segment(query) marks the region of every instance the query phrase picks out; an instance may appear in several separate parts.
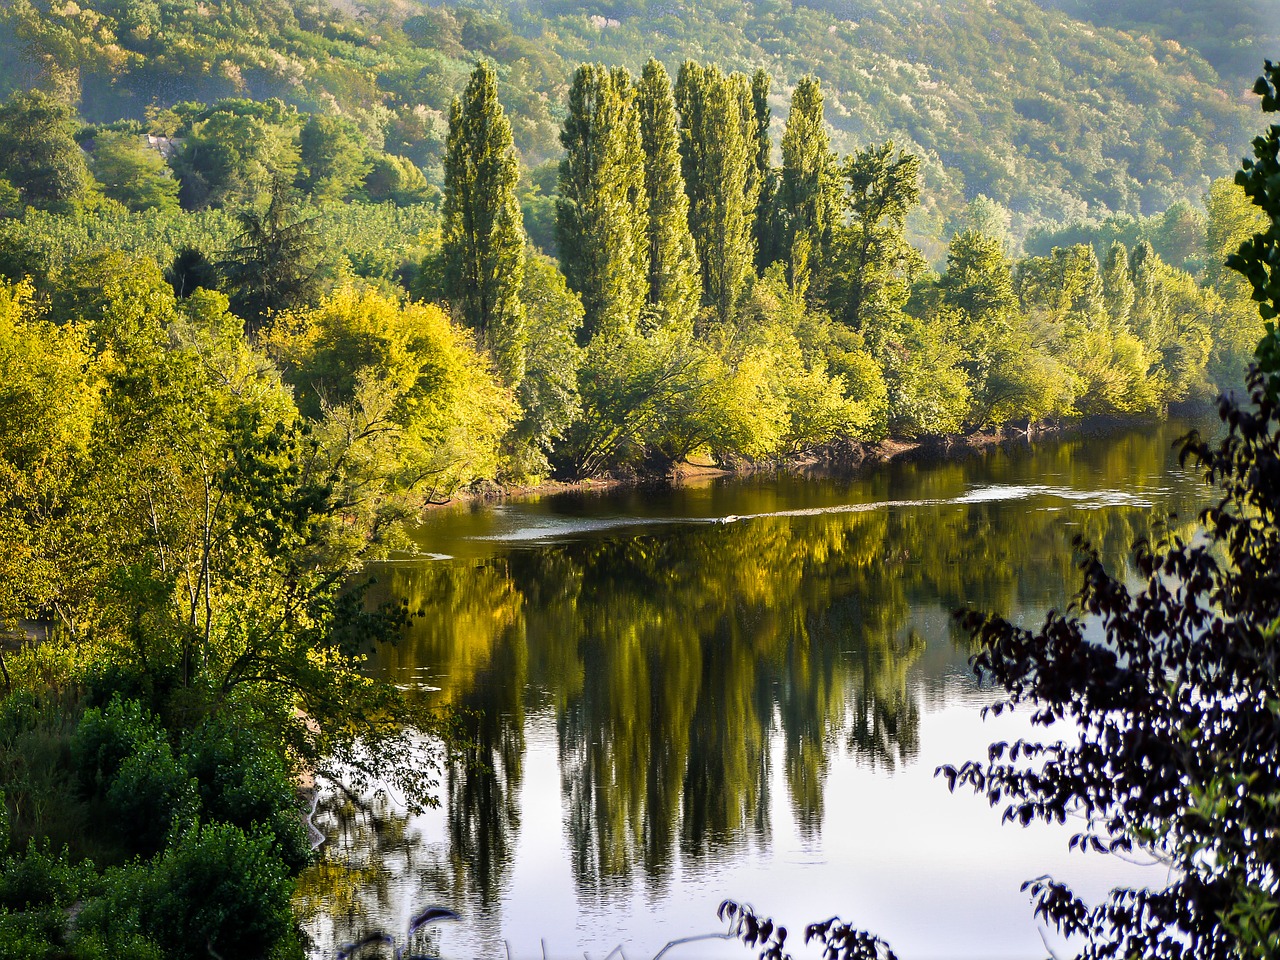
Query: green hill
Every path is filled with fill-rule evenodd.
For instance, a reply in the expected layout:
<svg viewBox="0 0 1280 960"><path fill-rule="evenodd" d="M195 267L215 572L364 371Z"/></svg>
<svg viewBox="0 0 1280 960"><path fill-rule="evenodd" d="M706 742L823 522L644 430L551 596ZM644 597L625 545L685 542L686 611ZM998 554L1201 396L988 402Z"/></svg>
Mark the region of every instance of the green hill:
<svg viewBox="0 0 1280 960"><path fill-rule="evenodd" d="M1046 0L1045 6L1060 10L1072 17L1139 35L1148 34L1175 41L1203 56L1228 83L1239 89L1251 88L1264 60L1280 58L1280 0L1193 0L1164 4L1141 0Z"/></svg>
<svg viewBox="0 0 1280 960"><path fill-rule="evenodd" d="M97 122L143 116L148 107L233 96L280 99L306 110L344 112L393 152L411 157L432 172L442 148L444 111L477 56L495 60L518 147L528 166L556 156L567 79L579 61L598 60L636 68L653 52L673 68L685 57L718 61L727 68L764 67L774 75L774 123L779 125L792 84L808 72L822 78L835 145L841 151L889 138L923 157L925 205L915 225L918 234L940 233L946 217L982 193L1010 207L1018 235L1039 222L1113 213L1155 214L1182 197L1198 201L1212 178L1229 173L1246 149L1251 114L1239 91L1187 45L1083 22L1025 0L752 0L607 0L586 4L558 0L431 7L408 0L328 3L279 0L14 0L0 16L0 83L12 88L41 83L78 93L83 116Z"/></svg>

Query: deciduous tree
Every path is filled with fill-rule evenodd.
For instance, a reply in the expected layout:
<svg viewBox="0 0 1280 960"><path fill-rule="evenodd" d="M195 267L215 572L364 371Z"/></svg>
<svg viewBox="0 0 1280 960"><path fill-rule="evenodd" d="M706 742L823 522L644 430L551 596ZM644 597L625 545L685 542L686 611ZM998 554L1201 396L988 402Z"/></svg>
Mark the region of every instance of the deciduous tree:
<svg viewBox="0 0 1280 960"><path fill-rule="evenodd" d="M756 164L756 117L749 78L741 74L724 75L717 66L704 67L688 60L681 66L676 85L676 99L681 117L681 146L682 166L690 204L690 225L702 270L703 300L722 322L730 319L755 265L754 226L760 184Z"/></svg>
<svg viewBox="0 0 1280 960"><path fill-rule="evenodd" d="M74 112L68 104L38 89L14 94L0 109L0 174L17 189L24 203L41 208L61 208L83 195L90 182L84 154L73 138L76 120Z"/></svg>
<svg viewBox="0 0 1280 960"><path fill-rule="evenodd" d="M788 280L801 295L808 294L811 283L816 279L814 294L820 297L824 289L823 279L829 258L830 234L837 209L836 184L833 174L834 158L825 124L821 87L817 77L806 76L795 87L782 141L782 168L777 200L778 222L781 247L788 264Z"/></svg>
<svg viewBox="0 0 1280 960"><path fill-rule="evenodd" d="M557 236L561 266L570 287L582 297L585 319L578 338L584 344L601 332L613 335L636 330L649 291L649 215L639 112L636 108L634 87L627 71L586 63L576 71L569 93L567 113L560 139L567 153L561 163L557 204Z"/></svg>
<svg viewBox="0 0 1280 960"><path fill-rule="evenodd" d="M525 265L525 237L521 210L516 194L519 172L509 124L498 101L496 76L491 65L483 61L476 66L463 96L452 101L445 164L443 245L445 293L467 325L476 331L506 382L514 386L523 378L525 365L526 319L520 295Z"/></svg>
<svg viewBox="0 0 1280 960"><path fill-rule="evenodd" d="M689 203L682 174L675 104L668 73L656 59L650 59L645 66L637 88L637 102L644 155L645 186L648 199L648 234L649 264L648 309L664 323L690 323L699 306L701 285L688 216Z"/></svg>

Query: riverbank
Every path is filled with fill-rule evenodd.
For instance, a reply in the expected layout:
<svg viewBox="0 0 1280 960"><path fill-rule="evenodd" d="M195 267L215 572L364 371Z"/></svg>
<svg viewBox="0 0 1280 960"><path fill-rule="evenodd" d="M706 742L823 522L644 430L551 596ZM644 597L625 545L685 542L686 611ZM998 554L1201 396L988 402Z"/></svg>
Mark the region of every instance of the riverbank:
<svg viewBox="0 0 1280 960"><path fill-rule="evenodd" d="M532 485L508 485L488 480L455 493L452 500L431 506L447 506L463 502L497 502L538 497L569 492L598 492L649 485L697 485L723 478L770 474L850 476L893 462L932 463L961 460L987 452L996 447L1024 447L1044 438L1079 436L1102 438L1134 427L1162 423L1167 417L1090 417L1077 420L1039 423L959 434L911 438L889 437L871 444L846 439L775 461L746 460L723 464L692 458L662 469L603 475L578 481L548 480ZM1193 411L1179 410L1179 416L1210 415L1212 408Z"/></svg>

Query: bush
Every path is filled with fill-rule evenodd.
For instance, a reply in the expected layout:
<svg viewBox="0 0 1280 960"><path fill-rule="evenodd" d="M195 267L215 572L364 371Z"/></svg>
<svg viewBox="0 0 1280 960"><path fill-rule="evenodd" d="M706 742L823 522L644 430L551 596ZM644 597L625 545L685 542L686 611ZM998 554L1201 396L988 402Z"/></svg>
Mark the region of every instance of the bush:
<svg viewBox="0 0 1280 960"><path fill-rule="evenodd" d="M66 918L62 910L46 909L13 913L0 909L0 960L51 960L65 956L65 951L59 946L65 934Z"/></svg>
<svg viewBox="0 0 1280 960"><path fill-rule="evenodd" d="M125 760L137 751L141 744L163 739L164 733L158 721L137 701L114 697L103 709L93 708L86 711L77 728L71 743L72 761L83 789L90 796L105 796Z"/></svg>
<svg viewBox="0 0 1280 960"><path fill-rule="evenodd" d="M85 689L84 703L90 707L105 707L115 700L136 701L145 709L157 714L168 697L181 685L180 666L176 663L151 663L144 671L135 665L114 661L93 663L85 672L83 678Z"/></svg>
<svg viewBox="0 0 1280 960"><path fill-rule="evenodd" d="M91 863L73 866L67 862L66 850L60 856L52 854L47 846L39 846L33 841L22 854L15 854L5 858L0 876L0 909L19 911L43 907L66 908L81 896L93 872Z"/></svg>
<svg viewBox="0 0 1280 960"><path fill-rule="evenodd" d="M163 847L172 829L189 825L196 816L199 801L196 787L182 763L175 757L167 740L142 741L120 766L106 793L106 809L128 847L135 852L145 854L154 853Z"/></svg>
<svg viewBox="0 0 1280 960"><path fill-rule="evenodd" d="M123 940L155 945L166 960L205 960L212 955L228 960L257 960L297 952L291 908L292 882L283 863L275 856L270 838L222 823L189 828L164 854L149 863L136 864L109 873L105 896L87 905L80 918L81 940L87 948L118 944Z"/></svg>
<svg viewBox="0 0 1280 960"><path fill-rule="evenodd" d="M99 801L129 851L146 855L160 850L174 824L188 825L197 813L198 794L183 764L176 758L161 726L137 701L116 699L101 710L94 707L85 713L71 741L72 761L84 793Z"/></svg>
<svg viewBox="0 0 1280 960"><path fill-rule="evenodd" d="M183 744L189 772L197 779L204 818L231 824L244 830L258 828L271 836L277 853L291 871L299 871L310 859L310 844L297 799L297 791L283 760L264 735L249 725L254 718L239 714L210 716L189 735Z"/></svg>
<svg viewBox="0 0 1280 960"><path fill-rule="evenodd" d="M64 849L59 856L52 854L48 845L37 846L33 841L23 853L7 857L0 866L0 960L38 960L66 956L62 947L67 931L67 909L83 895L93 877L93 866L87 862L72 867L67 861L68 853Z"/></svg>

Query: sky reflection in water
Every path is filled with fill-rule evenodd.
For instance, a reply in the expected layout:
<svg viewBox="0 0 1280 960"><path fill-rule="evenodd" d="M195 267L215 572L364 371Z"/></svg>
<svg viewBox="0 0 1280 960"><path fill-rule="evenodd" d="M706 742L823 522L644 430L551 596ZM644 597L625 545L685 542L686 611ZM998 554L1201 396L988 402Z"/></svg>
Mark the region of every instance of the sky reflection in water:
<svg viewBox="0 0 1280 960"><path fill-rule="evenodd" d="M942 465L895 464L854 480L758 477L669 490L633 490L443 511L421 529L421 544L441 559L387 565L379 588L425 612L399 646L380 655L377 668L442 703L465 709L475 765L448 773L442 809L409 821L390 804L376 820L329 817L331 863L308 878L308 892L321 908L309 924L320 957L373 926L396 930L428 902L449 905L464 920L434 929L430 945L448 957L531 957L551 956L651 958L670 940L718 930L714 909L724 896L746 901L793 929L836 913L886 937L902 958L1037 958L1047 954L1020 883L1048 872L1079 882L1084 893L1100 895L1118 882L1161 882L1163 871L1065 850L1075 828L1009 827L978 797L948 794L934 767L985 753L987 743L1029 732L1021 716L981 723L977 709L990 698L967 677L968 643L950 625L949 612L963 604L1000 611L1030 624L1067 599L1076 581L1069 541L1080 532L1118 565L1130 544L1171 510L1189 519L1209 498L1195 477L1178 469L1171 444L1186 426L1173 425L1093 441L1056 441ZM669 959L750 956L724 941L702 941L668 952Z"/></svg>

